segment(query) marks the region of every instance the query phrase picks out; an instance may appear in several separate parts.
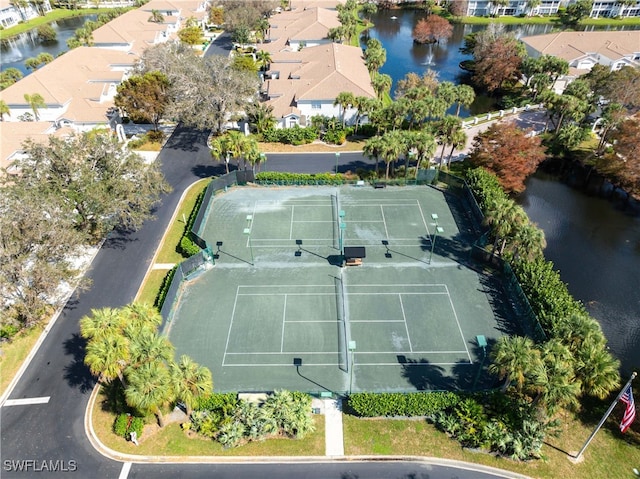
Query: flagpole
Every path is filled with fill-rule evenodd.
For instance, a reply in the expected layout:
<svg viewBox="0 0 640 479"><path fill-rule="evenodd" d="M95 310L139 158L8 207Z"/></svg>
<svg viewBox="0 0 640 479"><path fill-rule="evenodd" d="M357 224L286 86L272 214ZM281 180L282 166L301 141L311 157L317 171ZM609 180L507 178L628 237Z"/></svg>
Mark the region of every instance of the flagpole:
<svg viewBox="0 0 640 479"><path fill-rule="evenodd" d="M575 457L577 459L579 459L594 437L606 420L624 393L633 381L637 374L636 372L633 372L629 380L621 390L606 412L603 417L600 421L583 446Z"/></svg>

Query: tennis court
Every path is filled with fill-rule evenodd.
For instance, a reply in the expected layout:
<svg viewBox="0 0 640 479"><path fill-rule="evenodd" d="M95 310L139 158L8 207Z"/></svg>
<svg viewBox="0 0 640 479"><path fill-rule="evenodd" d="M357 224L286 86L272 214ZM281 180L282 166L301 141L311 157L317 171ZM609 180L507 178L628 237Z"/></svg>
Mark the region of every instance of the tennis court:
<svg viewBox="0 0 640 479"><path fill-rule="evenodd" d="M346 185L339 187L270 188L254 187L236 188L214 198L202 235L214 249L216 265L186 284L168 331L178 354L188 354L212 370L216 391L260 391L284 388L313 392L386 391L467 387L479 370L482 357L476 337L483 334L490 343L503 334L487 284L488 278L466 266L469 239L442 192L425 186L378 189ZM360 266L343 266L342 248L364 248Z"/></svg>

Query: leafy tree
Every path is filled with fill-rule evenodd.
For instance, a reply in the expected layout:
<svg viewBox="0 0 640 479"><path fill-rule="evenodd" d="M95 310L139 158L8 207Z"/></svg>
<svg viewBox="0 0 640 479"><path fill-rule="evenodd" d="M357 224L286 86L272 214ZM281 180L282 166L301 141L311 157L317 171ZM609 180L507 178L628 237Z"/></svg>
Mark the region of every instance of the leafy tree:
<svg viewBox="0 0 640 479"><path fill-rule="evenodd" d="M71 260L78 252L82 239L76 232L59 197L51 192L41 193L23 184L18 175L10 175L3 171L0 199L0 289L0 326L13 325L17 328L30 327L34 325L63 304L63 298L54 293L62 281L72 283L77 274Z"/></svg>
<svg viewBox="0 0 640 479"><path fill-rule="evenodd" d="M517 391L522 391L526 381L536 370L539 366L540 360L539 352L537 351L533 342L530 338L515 336L511 337L507 336L502 336L496 343L490 355L492 362L489 368L490 373L497 375L501 380L504 379L503 391L506 391L513 382L515 382Z"/></svg>
<svg viewBox="0 0 640 479"><path fill-rule="evenodd" d="M524 182L529 175L536 171L537 167L546 157L544 148L541 143L541 138L537 136L530 136L513 124L507 123L495 123L484 132L477 136L472 150L469 156L470 162L476 166L483 166L496 174L503 188L510 192L521 192L524 188Z"/></svg>
<svg viewBox="0 0 640 479"><path fill-rule="evenodd" d="M35 118L35 121L39 121L39 109L47 107L46 103L42 95L38 93L29 94L25 93L23 97L32 110Z"/></svg>
<svg viewBox="0 0 640 479"><path fill-rule="evenodd" d="M202 29L198 26L190 26L180 29L177 34L180 41L188 45L192 46L197 45L201 43L203 38Z"/></svg>
<svg viewBox="0 0 640 479"><path fill-rule="evenodd" d="M5 100L0 100L0 121L4 121L4 115L10 116L10 109Z"/></svg>
<svg viewBox="0 0 640 479"><path fill-rule="evenodd" d="M51 25L45 24L38 26L37 31L38 38L43 42L52 42L56 40L57 36L56 32Z"/></svg>
<svg viewBox="0 0 640 479"><path fill-rule="evenodd" d="M137 228L150 216L150 210L162 194L170 190L156 163L147 165L141 157L127 150L123 150L117 139L111 135L83 133L63 139L51 136L47 144L37 143L30 139L22 145L26 156L15 162L22 175L11 179L27 188L33 188L33 194L55 195L73 223L75 229L84 234L87 239L102 238L104 234L114 227Z"/></svg>
<svg viewBox="0 0 640 479"><path fill-rule="evenodd" d="M525 54L522 44L511 34L501 34L492 39L490 38L485 41L477 41L476 45L473 52L474 56L474 70L473 77L475 82L485 87L489 92L493 92L503 87L506 81L518 79L520 65ZM485 37L479 35L476 39Z"/></svg>
<svg viewBox="0 0 640 479"><path fill-rule="evenodd" d="M232 62L232 67L240 74L246 75L251 74L255 74L258 69L258 65L251 56L243 55L234 55Z"/></svg>
<svg viewBox="0 0 640 479"><path fill-rule="evenodd" d="M13 84L22 78L23 76L22 72L16 68L10 67L0 73L0 88L4 89Z"/></svg>
<svg viewBox="0 0 640 479"><path fill-rule="evenodd" d="M219 26L223 25L224 21L224 7L214 7L212 6L209 10L208 22L214 25Z"/></svg>
<svg viewBox="0 0 640 479"><path fill-rule="evenodd" d="M568 5L564 11L559 11L560 20L564 25L574 26L578 25L582 19L589 16L593 6L593 2L590 0L577 0L576 2Z"/></svg>
<svg viewBox="0 0 640 479"><path fill-rule="evenodd" d="M412 72L407 73L404 78L398 81L396 86L395 95L396 99L406 95L411 90L417 88L421 88L424 93L423 97L434 95L438 87L439 83L437 79L437 72L428 69L421 77L417 74Z"/></svg>
<svg viewBox="0 0 640 479"><path fill-rule="evenodd" d="M128 116L135 122L148 122L153 124L155 130L158 130L159 123L162 118L169 101L169 80L166 75L158 71L148 72L141 76L135 75L122 82L117 88L117 93L114 99L115 105L125 111Z"/></svg>
<svg viewBox="0 0 640 479"><path fill-rule="evenodd" d="M440 43L441 40L446 40L451 37L453 30L453 26L444 18L438 15L430 15L424 19L421 19L413 29L412 36L415 42L420 44L429 43Z"/></svg>
<svg viewBox="0 0 640 479"><path fill-rule="evenodd" d="M468 0L458 0L454 1L447 2L447 9L450 14L454 17L463 17L467 15L468 7Z"/></svg>
<svg viewBox="0 0 640 479"><path fill-rule="evenodd" d="M366 19L368 23L371 23L371 17L378 12L378 7L376 3L366 2L361 5L361 10L360 10Z"/></svg>

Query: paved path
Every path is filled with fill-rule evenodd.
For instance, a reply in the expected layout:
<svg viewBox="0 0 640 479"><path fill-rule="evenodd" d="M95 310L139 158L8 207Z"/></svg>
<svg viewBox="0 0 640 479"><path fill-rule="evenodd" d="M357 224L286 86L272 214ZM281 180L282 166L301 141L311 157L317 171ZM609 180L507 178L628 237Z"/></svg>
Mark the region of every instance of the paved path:
<svg viewBox="0 0 640 479"><path fill-rule="evenodd" d="M324 400L325 422L325 456L344 456L344 441L343 432L342 409L342 399L329 399Z"/></svg>

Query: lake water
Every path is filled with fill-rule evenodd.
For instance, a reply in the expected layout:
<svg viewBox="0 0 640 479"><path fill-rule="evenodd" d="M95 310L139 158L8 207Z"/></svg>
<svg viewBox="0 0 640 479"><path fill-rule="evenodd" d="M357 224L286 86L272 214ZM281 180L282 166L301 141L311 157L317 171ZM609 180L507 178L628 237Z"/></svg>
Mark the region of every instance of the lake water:
<svg viewBox="0 0 640 479"><path fill-rule="evenodd" d="M75 31L83 26L89 20L94 21L98 18L95 14L86 16L69 18L50 23L58 35L54 42L41 42L35 29L11 38L0 41L0 69L4 70L8 68L16 68L26 75L31 71L24 66L24 61L30 58L36 57L39 53L49 53L55 57L68 50L67 44L67 40L73 38Z"/></svg>

